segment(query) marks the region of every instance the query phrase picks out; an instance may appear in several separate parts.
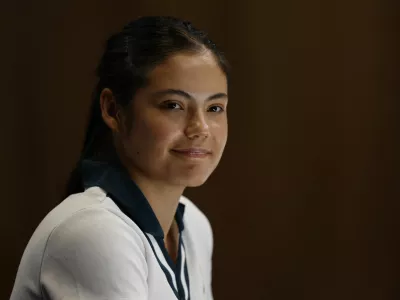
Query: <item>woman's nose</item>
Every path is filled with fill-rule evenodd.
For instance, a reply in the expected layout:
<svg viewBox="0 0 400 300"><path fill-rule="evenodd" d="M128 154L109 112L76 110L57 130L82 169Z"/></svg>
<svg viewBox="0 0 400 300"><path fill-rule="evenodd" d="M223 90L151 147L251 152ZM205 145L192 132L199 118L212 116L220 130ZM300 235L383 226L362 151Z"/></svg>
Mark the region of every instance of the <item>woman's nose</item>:
<svg viewBox="0 0 400 300"><path fill-rule="evenodd" d="M197 113L190 118L188 125L185 131L186 136L191 139L203 138L207 138L210 134L209 130L209 126L207 122L206 117L201 113Z"/></svg>

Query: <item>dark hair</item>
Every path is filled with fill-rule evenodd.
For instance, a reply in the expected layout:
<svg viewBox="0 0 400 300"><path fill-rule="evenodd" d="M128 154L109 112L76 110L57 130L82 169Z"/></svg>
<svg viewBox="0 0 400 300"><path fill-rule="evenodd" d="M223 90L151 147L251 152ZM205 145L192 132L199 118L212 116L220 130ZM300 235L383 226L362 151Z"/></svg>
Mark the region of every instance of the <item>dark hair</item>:
<svg viewBox="0 0 400 300"><path fill-rule="evenodd" d="M111 36L106 43L105 50L96 71L98 82L93 94L93 101L91 106L89 122L87 128L86 135L80 158L68 181L64 198L70 195L84 190L82 181L81 168L80 170L82 160L95 157L106 147L112 148L112 142L106 139L110 131L101 116L99 97L104 88L108 88L112 91L118 105L123 108L127 107L138 89L146 85L148 73L155 67L171 55L180 52L200 52L208 50L213 54L224 73L228 76L228 64L223 54L209 38L205 32L197 29L189 22L174 17L160 16L152 16L140 18L127 24L122 31Z"/></svg>

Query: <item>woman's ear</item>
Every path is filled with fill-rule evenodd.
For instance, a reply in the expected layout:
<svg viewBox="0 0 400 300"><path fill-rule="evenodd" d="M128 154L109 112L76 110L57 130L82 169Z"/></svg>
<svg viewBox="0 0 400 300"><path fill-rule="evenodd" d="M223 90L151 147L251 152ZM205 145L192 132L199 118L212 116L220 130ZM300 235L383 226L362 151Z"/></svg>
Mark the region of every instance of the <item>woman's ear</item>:
<svg viewBox="0 0 400 300"><path fill-rule="evenodd" d="M123 124L121 116L121 109L117 103L112 91L108 88L104 88L101 92L99 97L101 113L103 119L107 126L114 132L120 132L122 128Z"/></svg>

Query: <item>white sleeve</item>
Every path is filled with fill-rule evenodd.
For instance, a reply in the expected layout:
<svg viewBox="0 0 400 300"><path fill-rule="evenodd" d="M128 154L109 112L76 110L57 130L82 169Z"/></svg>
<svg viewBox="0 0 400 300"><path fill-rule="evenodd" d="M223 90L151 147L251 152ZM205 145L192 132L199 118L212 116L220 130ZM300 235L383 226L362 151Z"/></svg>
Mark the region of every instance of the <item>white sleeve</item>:
<svg viewBox="0 0 400 300"><path fill-rule="evenodd" d="M86 300L98 300L102 299L113 300L121 299L144 300L148 298L147 282L147 266L144 253L144 246L139 234L119 217L104 209L89 209L91 210L80 211L54 229L48 241L43 259L40 279L43 298L50 300L62 299L67 300L77 299Z"/></svg>

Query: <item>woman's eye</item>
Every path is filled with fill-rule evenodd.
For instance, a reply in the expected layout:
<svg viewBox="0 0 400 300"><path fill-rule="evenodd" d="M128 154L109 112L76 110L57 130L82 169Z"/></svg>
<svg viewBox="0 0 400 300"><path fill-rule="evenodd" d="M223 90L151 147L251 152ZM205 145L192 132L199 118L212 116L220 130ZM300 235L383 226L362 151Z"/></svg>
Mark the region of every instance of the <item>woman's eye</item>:
<svg viewBox="0 0 400 300"><path fill-rule="evenodd" d="M224 111L223 107L219 106L211 106L209 109L209 111L218 113Z"/></svg>
<svg viewBox="0 0 400 300"><path fill-rule="evenodd" d="M168 102L164 103L164 108L171 110L183 110L183 107L179 104L175 102Z"/></svg>

